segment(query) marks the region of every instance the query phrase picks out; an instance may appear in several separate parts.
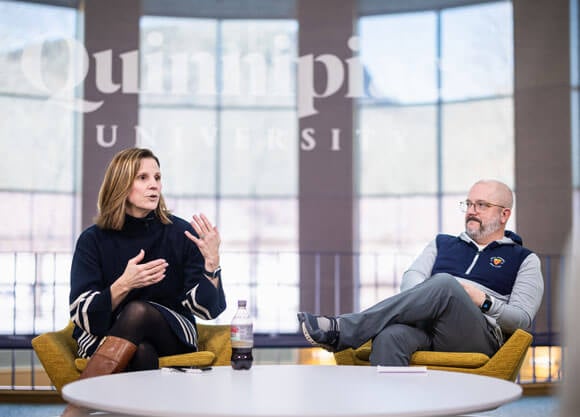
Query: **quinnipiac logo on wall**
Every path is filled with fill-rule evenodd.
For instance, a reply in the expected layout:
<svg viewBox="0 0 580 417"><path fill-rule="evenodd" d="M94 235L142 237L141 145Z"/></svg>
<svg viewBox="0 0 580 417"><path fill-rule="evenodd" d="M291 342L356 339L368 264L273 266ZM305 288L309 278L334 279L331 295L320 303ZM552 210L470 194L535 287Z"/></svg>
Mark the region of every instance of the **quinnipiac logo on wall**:
<svg viewBox="0 0 580 417"><path fill-rule="evenodd" d="M504 265L505 261L502 257L495 256L490 258L490 265L495 268L500 268Z"/></svg>
<svg viewBox="0 0 580 417"><path fill-rule="evenodd" d="M214 82L208 82L216 79L216 57L209 53L201 52L186 55L179 53L174 55L165 54L163 48L163 35L158 32L152 32L147 35L145 42L156 50L151 53L142 53L139 49L121 53L116 53L110 49L89 54L83 43L71 38L63 40L67 51L68 61L66 77L60 88L49 88L43 77L43 43L31 45L24 48L20 64L23 74L29 83L47 95L48 99L70 110L82 113L94 112L104 104L104 100L87 100L76 97L72 102L63 99L85 82L87 77L94 74L97 90L105 96L119 92L129 94L149 93L171 95L197 94L214 95L218 93ZM301 118L318 114L314 100L333 96L345 85L347 98L361 98L365 96L364 68L360 58L356 53L359 49L359 38L354 35L346 42L353 55L347 59L331 54L307 54L296 58L287 55L271 58L260 52L251 52L251 59L240 55L239 51L234 51L230 56L220 57L223 74L238 74L235 82L224 83L219 93L223 95L240 95L240 69L247 69L254 87L248 94L257 96L265 94L291 94L292 75L288 68L296 66L297 117ZM148 63L161 76L151 80L140 80L140 66L142 62ZM315 83L315 67L325 70L326 84L323 89ZM121 60L122 74L119 80L113 80L113 62ZM275 58L286 63L269 68L266 63ZM269 78L277 88L263 84ZM199 85L198 91L190 91L192 85ZM163 62L171 62L170 68L164 67ZM167 80L166 86L159 83L159 79ZM270 70L272 77L263 77ZM90 66L94 66L94 70L89 72Z"/></svg>

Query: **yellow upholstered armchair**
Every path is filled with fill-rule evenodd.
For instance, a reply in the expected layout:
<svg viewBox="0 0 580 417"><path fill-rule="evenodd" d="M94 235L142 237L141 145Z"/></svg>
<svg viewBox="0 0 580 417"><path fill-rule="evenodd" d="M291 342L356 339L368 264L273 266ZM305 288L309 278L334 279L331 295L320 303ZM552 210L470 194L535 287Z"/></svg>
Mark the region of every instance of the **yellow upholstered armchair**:
<svg viewBox="0 0 580 417"><path fill-rule="evenodd" d="M32 339L32 346L51 381L59 393L64 385L77 379L89 360L78 357L78 347L76 341L72 336L74 325L70 321L65 328L57 331L42 334ZM197 323L198 335L198 345L199 351L190 353L162 357L158 360L160 367L175 366L212 366L229 365L231 357L230 325L209 325Z"/></svg>
<svg viewBox="0 0 580 417"><path fill-rule="evenodd" d="M414 353L411 359L411 365L420 366L425 366L429 369L471 373L515 381L525 358L526 353L532 342L532 334L518 328L491 358L486 355L479 353L447 352L419 351ZM356 349L347 349L333 354L338 365L369 365L369 358L371 350L371 340Z"/></svg>

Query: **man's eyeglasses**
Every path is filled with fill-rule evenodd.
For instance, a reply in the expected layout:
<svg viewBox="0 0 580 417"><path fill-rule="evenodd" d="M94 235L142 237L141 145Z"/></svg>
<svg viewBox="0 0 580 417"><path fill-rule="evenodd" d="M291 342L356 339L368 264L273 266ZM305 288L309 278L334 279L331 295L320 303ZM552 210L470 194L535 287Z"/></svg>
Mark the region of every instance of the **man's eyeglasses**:
<svg viewBox="0 0 580 417"><path fill-rule="evenodd" d="M486 210L491 207L499 207L503 209L507 207L501 205L484 201L479 201L473 202L469 200L460 201L459 205L462 212L467 212L472 206L478 212L482 212Z"/></svg>

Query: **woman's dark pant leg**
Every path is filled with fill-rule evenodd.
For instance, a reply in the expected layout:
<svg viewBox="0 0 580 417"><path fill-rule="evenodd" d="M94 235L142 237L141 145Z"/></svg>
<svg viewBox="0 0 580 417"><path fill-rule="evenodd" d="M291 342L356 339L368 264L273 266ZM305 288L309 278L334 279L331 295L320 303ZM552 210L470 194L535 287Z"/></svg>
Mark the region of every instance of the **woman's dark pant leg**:
<svg viewBox="0 0 580 417"><path fill-rule="evenodd" d="M120 313L109 334L131 341L137 346L137 351L129 365L130 370L158 369L158 357L168 355L190 352L192 349L181 342L161 313L149 303L142 301L134 301L127 304Z"/></svg>

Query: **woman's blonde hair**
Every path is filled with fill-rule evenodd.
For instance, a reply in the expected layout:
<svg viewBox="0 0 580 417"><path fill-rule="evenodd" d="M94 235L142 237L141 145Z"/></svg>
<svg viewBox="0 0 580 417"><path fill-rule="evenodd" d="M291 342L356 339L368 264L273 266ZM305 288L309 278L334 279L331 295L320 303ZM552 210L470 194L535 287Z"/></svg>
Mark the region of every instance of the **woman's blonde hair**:
<svg viewBox="0 0 580 417"><path fill-rule="evenodd" d="M98 197L98 214L95 219L96 225L103 229L121 230L124 226L127 203L127 198L132 187L140 167L142 160L146 158L153 158L160 167L158 158L149 149L137 148L129 148L117 153L107 167L103 181L101 185ZM155 211L162 223L170 225L171 221L169 217L170 213L166 206L163 196L160 194L159 203Z"/></svg>

